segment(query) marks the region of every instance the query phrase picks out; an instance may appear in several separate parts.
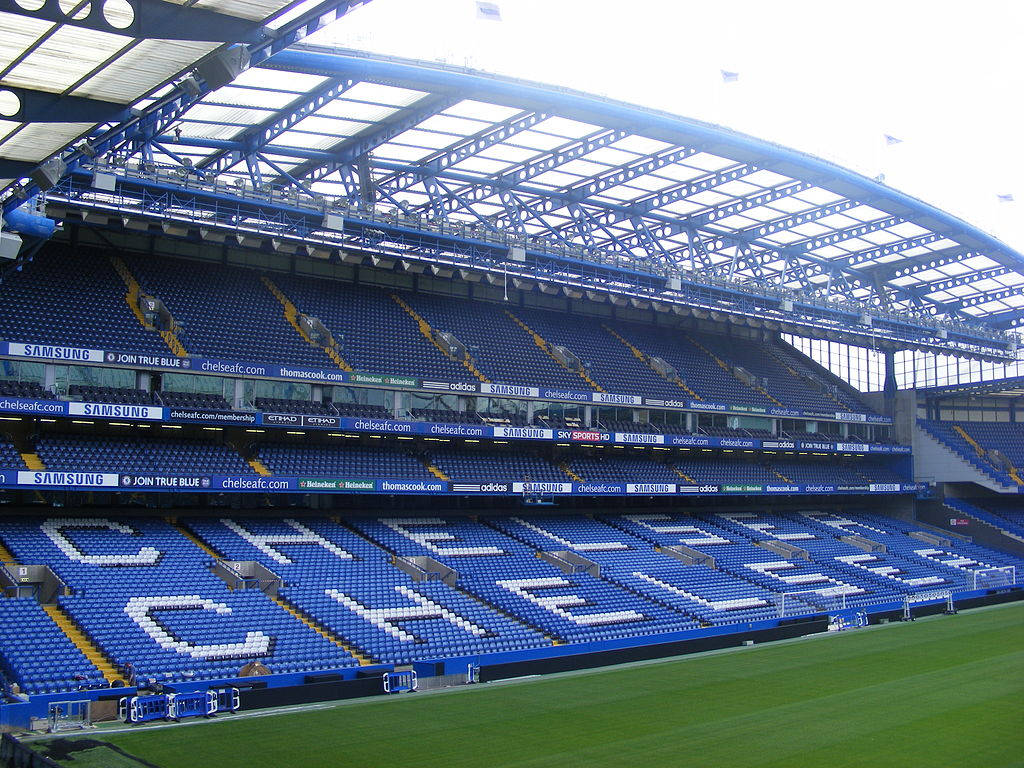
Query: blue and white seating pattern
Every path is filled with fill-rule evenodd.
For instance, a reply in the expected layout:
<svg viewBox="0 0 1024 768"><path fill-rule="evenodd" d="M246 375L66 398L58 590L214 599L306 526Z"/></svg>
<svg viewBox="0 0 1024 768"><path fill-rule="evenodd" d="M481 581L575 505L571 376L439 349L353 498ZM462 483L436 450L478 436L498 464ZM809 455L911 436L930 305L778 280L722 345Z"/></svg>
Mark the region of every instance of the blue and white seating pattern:
<svg viewBox="0 0 1024 768"><path fill-rule="evenodd" d="M58 599L60 607L119 668L131 664L138 678L173 681L234 676L245 662L259 661L275 673L350 668L361 660L397 664L543 647L555 641L574 643L664 634L827 610L842 603L849 607L898 603L908 594L933 589L970 590L972 570L1024 565L1019 558L964 542L934 547L913 536L914 523L875 515L809 511L686 516L678 513L645 513L604 516L357 517L341 522L320 518L188 518L180 524L227 561L256 561L282 578L281 597L346 646L341 648L258 590L232 590L209 570L214 559L169 523L159 519L45 518L11 517L0 521L0 540L20 563L49 565L73 592ZM31 694L105 685L98 671L32 598L0 598L0 672ZM391 562L394 556L428 556L454 570L454 585L429 577L418 582ZM599 565L600 572L565 573L538 555L567 549ZM714 558L716 566L686 565L656 549L680 545ZM786 559L755 542L784 541L804 549L811 559ZM886 545L888 552L863 552L840 538L855 533Z"/></svg>

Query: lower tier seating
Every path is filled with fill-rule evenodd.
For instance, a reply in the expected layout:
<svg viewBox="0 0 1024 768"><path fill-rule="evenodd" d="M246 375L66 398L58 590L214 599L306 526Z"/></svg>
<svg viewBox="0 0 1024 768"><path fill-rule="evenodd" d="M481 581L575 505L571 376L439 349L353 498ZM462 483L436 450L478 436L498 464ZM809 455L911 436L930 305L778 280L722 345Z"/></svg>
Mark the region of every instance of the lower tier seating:
<svg viewBox="0 0 1024 768"><path fill-rule="evenodd" d="M344 518L191 517L172 522L154 518L12 516L0 519L0 544L17 564L48 566L65 587L56 607L40 605L35 596L0 597L0 676L30 695L106 686L114 674L129 680L168 682L233 677L249 662L258 662L274 673L334 670L365 664L463 658L573 643L644 637L832 611L843 606L900 605L906 595L939 589L957 592L976 588L978 570L1019 573L1023 560L973 543L930 544L914 523L859 511L829 510L800 512L646 513L585 516L509 514L478 517L395 515ZM229 575L218 579L216 568L252 561L272 573L259 590ZM853 546L851 535L872 542L877 552ZM564 568L570 553L586 568ZM671 555L696 557L691 565Z"/></svg>

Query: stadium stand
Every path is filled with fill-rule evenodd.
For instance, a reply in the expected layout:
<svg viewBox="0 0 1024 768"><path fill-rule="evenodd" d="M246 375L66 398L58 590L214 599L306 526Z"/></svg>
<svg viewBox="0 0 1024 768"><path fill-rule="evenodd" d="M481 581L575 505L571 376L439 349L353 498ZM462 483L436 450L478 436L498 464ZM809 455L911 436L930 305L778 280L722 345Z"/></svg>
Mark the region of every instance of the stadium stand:
<svg viewBox="0 0 1024 768"><path fill-rule="evenodd" d="M0 395L15 397L45 400L53 397L52 393L46 390L37 382L28 381L0 380Z"/></svg>
<svg viewBox="0 0 1024 768"><path fill-rule="evenodd" d="M135 351L152 354L167 354L168 350L158 334L144 329L133 315L127 303L125 287L103 252L87 249L77 251L56 245L40 253L22 270L5 277L0 287L0 336L6 339L36 343Z"/></svg>
<svg viewBox="0 0 1024 768"><path fill-rule="evenodd" d="M76 647L60 627L54 622L34 597L12 597L0 600L0 668L9 680L17 683L23 692L30 695L53 693L70 690L107 687L107 683L99 669Z"/></svg>
<svg viewBox="0 0 1024 768"><path fill-rule="evenodd" d="M20 563L47 563L71 590L73 594L59 597L57 614L67 630L81 629L88 645L99 650L121 675L164 682L234 676L247 661L258 660L278 672L352 666L358 663L349 653L299 621L259 590L229 591L228 586L209 571L213 559L164 520L118 520L102 518L51 518L44 520L4 519L2 541Z"/></svg>
<svg viewBox="0 0 1024 768"><path fill-rule="evenodd" d="M254 403L258 411L277 413L290 413L312 415L338 415L338 411L329 403L277 398L255 398Z"/></svg>
<svg viewBox="0 0 1024 768"><path fill-rule="evenodd" d="M944 445L957 456L970 464L984 474L1005 485L1024 484L1012 476L1007 467L1000 468L993 461L993 457L958 423L920 419L916 422L925 432ZM975 431L979 424L972 422L966 426ZM982 426L982 431L992 440L992 436ZM1014 444L1012 441L1007 447L1012 453Z"/></svg>
<svg viewBox="0 0 1024 768"><path fill-rule="evenodd" d="M692 394L706 400L747 405L785 406L826 412L851 409L866 413L871 410L836 382L826 382L792 349L709 335L693 335L645 326L605 325L588 317L518 307L513 315L498 305L424 294L393 294L382 288L275 273L270 281L295 310L320 319L333 336L344 363L360 371L470 382L478 379L463 363L449 357L428 335L449 331L466 347L476 370L489 381L508 384L645 393L650 396L678 399ZM143 258L126 253L118 255L143 294L161 299L176 323L176 336L188 354L226 360L257 361L333 369L339 363L302 336L259 271L204 262ZM168 348L157 332L140 326L125 298L125 284L103 252L83 248L78 257L66 250L49 249L0 287L0 335L18 340L167 354ZM659 356L675 367L684 385L663 377L636 354ZM576 372L539 345L564 347L584 365ZM201 402L163 392L160 400L176 407L201 407ZM46 306L48 313L29 323L27 307ZM78 278L83 258L91 265L88 278ZM96 395L79 387L83 400Z"/></svg>
<svg viewBox="0 0 1024 768"><path fill-rule="evenodd" d="M599 516L355 517L341 523L321 517L287 518L188 517L175 526L158 519L8 517L0 522L0 543L18 563L47 564L70 590L53 607L28 597L0 598L0 670L30 694L105 686L119 675L168 682L231 676L247 661L258 660L274 672L336 669L378 662L401 664L568 643L683 632L705 626L720 626L835 609L837 603L858 607L897 603L922 589L967 589L976 568L1021 567L1022 560L965 541L938 548L911 534L920 529L911 523L859 512L681 514L666 512ZM276 596L212 575L210 568L221 562L256 562L281 581ZM451 571L447 579L415 580L393 558L427 557ZM688 565L669 554L678 545L715 562ZM571 573L558 566L567 551L591 566ZM885 546L885 551L866 552L848 542L852 535ZM793 548L787 557L770 548L781 543ZM35 628L31 633L12 631L23 624Z"/></svg>
<svg viewBox="0 0 1024 768"><path fill-rule="evenodd" d="M979 498L963 499L947 498L943 500L944 505L957 512L966 514L986 522L1019 538L1024 539L1024 502L1012 498Z"/></svg>
<svg viewBox="0 0 1024 768"><path fill-rule="evenodd" d="M124 404L150 405L156 403L155 394L144 390L88 385L71 385L68 390L68 397L86 402Z"/></svg>
<svg viewBox="0 0 1024 768"><path fill-rule="evenodd" d="M37 440L37 452L46 469L66 471L98 471L149 474L188 475L208 473L251 474L252 470L234 449L207 440L140 437L101 437L74 435L48 435Z"/></svg>
<svg viewBox="0 0 1024 768"><path fill-rule="evenodd" d="M318 447L277 443L263 443L258 446L258 459L275 474L286 475L352 477L382 477L435 479L434 475L428 470L422 459L400 451L372 447L352 446L326 446Z"/></svg>
<svg viewBox="0 0 1024 768"><path fill-rule="evenodd" d="M0 432L0 468L22 469L26 469L23 459L13 443L4 435Z"/></svg>

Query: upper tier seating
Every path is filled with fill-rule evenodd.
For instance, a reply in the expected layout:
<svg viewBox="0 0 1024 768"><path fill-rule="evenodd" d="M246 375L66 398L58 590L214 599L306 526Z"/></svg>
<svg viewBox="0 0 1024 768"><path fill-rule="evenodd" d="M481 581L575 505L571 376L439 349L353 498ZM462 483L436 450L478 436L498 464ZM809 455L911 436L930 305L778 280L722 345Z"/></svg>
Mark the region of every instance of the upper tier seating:
<svg viewBox="0 0 1024 768"><path fill-rule="evenodd" d="M307 343L285 319L282 306L262 282L257 272L223 265L125 256L125 260L145 292L159 297L182 329L177 336L189 353L211 358L260 362L266 361L318 368L336 367L322 350Z"/></svg>
<svg viewBox="0 0 1024 768"><path fill-rule="evenodd" d="M988 457L979 456L977 450L956 429L959 423L918 419L917 424L929 435L946 446L949 450L987 476L1006 486L1013 486L1017 483L1007 472L993 464ZM971 429L976 426L975 422L971 422L967 424ZM970 436L970 431L964 430Z"/></svg>
<svg viewBox="0 0 1024 768"><path fill-rule="evenodd" d="M685 401L692 396L683 388L657 374L608 330L613 330L644 353L666 359L699 398L712 402L771 407L778 403L828 413L844 410L868 411L846 387L836 389L795 350L779 344L769 350L756 342L684 332L677 328L607 321L581 315L515 306L514 315L550 343L565 346L583 361L594 383L607 391ZM337 367L323 350L305 341L285 318L283 307L254 269L206 262L119 254L144 291L160 297L180 327L177 336L189 354L254 363L264 362L318 368ZM157 333L143 329L125 301L126 287L102 251L50 245L0 287L0 337L10 340L134 351L165 356L170 350ZM417 322L393 297L390 289L313 277L273 273L270 277L298 311L319 318L334 337L343 360L358 371L458 382L477 382L469 368L447 356L421 333ZM554 361L498 304L419 293L396 294L437 332L449 331L465 344L479 371L492 382L535 386L545 389L589 390L592 384ZM739 364L763 382L750 387L718 364L715 355L729 368ZM771 397L759 390L763 383ZM812 380L824 381L825 390Z"/></svg>
<svg viewBox="0 0 1024 768"><path fill-rule="evenodd" d="M964 422L957 422L960 427L985 450L996 450L1002 453L1014 467L1020 470L1024 470L1024 423Z"/></svg>
<svg viewBox="0 0 1024 768"><path fill-rule="evenodd" d="M403 297L438 331L451 333L464 344L480 370L494 383L527 385L545 388L570 387L589 389L583 380L567 371L534 343L533 339L505 313L500 305L422 294Z"/></svg>
<svg viewBox="0 0 1024 768"><path fill-rule="evenodd" d="M127 289L103 252L89 249L72 250L62 245L51 245L41 250L20 272L6 276L0 287L0 337L11 341L130 351L165 356L169 350L157 333L145 330L132 313L125 299Z"/></svg>
<svg viewBox="0 0 1024 768"><path fill-rule="evenodd" d="M341 349L341 356L355 369L359 371L441 379L445 381L462 382L474 381L472 374L460 364L450 359L424 338L413 319L390 296L387 290L367 285L358 285L293 276L274 275L275 282L302 312L319 318L331 332Z"/></svg>

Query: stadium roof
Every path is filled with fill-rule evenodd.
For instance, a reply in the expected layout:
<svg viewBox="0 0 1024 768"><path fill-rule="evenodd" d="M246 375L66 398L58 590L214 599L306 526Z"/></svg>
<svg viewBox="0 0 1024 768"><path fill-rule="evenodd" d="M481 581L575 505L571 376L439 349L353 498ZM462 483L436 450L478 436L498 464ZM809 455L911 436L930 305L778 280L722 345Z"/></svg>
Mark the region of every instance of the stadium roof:
<svg viewBox="0 0 1024 768"><path fill-rule="evenodd" d="M598 263L643 274L717 280L870 306L878 311L925 315L1004 331L1024 324L1024 256L963 221L886 186L822 160L711 125L573 91L450 67L297 44L267 48L234 81L157 113L167 96L161 92L132 104L149 122L109 124L92 133L102 162L125 171L136 168L183 192L216 182L253 199L288 191L328 207L340 201L393 211L407 221L458 223L483 237L512 235L531 247L557 250L582 263ZM129 45L62 87L62 98L87 94L132 103L131 88L99 91L102 67L128 66L132 50ZM32 145L29 162L38 161L73 132ZM13 136L41 134L34 122L24 122ZM222 12L251 3L207 3ZM258 6L264 20L285 4ZM132 87L140 92L160 79L156 74Z"/></svg>
<svg viewBox="0 0 1024 768"><path fill-rule="evenodd" d="M1024 398L1024 376L1014 377L982 381L972 383L923 388L918 388L919 394L930 397L935 396L941 397L976 396L1004 397L1016 399Z"/></svg>
<svg viewBox="0 0 1024 768"><path fill-rule="evenodd" d="M365 0L325 2L289 0L0 0L0 188L86 135L97 137L99 128L131 123L141 98L158 92L163 102L171 103L185 95L190 102L206 84L193 79L191 94L168 85L202 61L208 61L229 48L244 49L247 60L256 63L332 21Z"/></svg>

